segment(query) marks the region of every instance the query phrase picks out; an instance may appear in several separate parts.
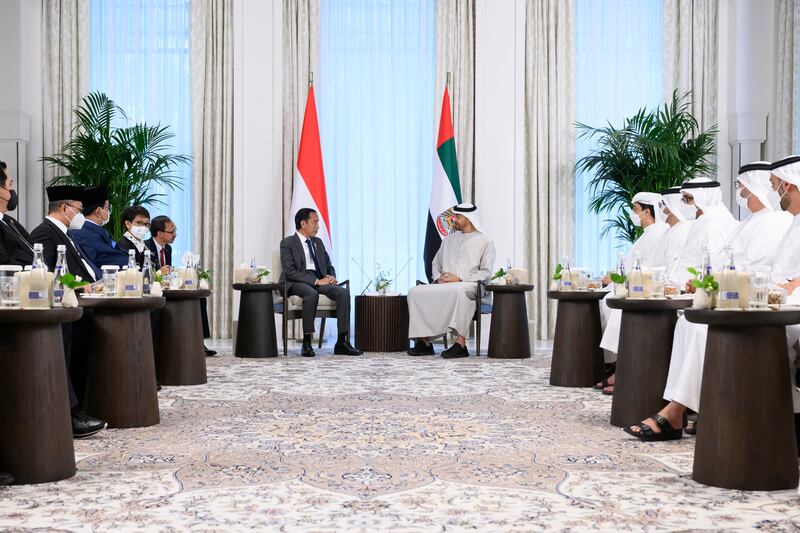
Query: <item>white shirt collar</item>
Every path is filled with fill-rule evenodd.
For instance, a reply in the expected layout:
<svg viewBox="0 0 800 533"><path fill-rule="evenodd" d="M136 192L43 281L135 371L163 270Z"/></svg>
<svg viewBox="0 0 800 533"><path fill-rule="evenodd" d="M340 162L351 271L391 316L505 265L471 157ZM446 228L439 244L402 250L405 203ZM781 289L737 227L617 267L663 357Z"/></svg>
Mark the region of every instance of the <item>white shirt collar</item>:
<svg viewBox="0 0 800 533"><path fill-rule="evenodd" d="M0 212L0 220L3 220L4 216L4 213L2 212Z"/></svg>
<svg viewBox="0 0 800 533"><path fill-rule="evenodd" d="M165 246L163 246L160 244L158 242L155 238L153 238L153 242L155 245L157 253L160 253L161 249L165 248Z"/></svg>
<svg viewBox="0 0 800 533"><path fill-rule="evenodd" d="M46 216L46 219L50 220L52 222L66 235L68 229L66 225L65 225L60 221L50 216Z"/></svg>
<svg viewBox="0 0 800 533"><path fill-rule="evenodd" d="M302 243L305 244L306 240L310 239L312 237L306 237L299 233L299 231L297 231L296 234Z"/></svg>

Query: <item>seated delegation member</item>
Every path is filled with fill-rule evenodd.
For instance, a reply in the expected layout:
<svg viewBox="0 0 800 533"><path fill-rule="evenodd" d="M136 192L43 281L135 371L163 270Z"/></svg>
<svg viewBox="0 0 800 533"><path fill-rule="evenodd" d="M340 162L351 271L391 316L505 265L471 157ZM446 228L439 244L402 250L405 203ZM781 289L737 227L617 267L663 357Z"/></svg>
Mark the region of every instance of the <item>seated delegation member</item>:
<svg viewBox="0 0 800 533"><path fill-rule="evenodd" d="M128 254L131 249L135 250L135 258L137 266L142 269L144 264L145 240L150 227L150 214L143 206L135 205L127 208L123 211L122 220L125 230L123 237L118 244L119 248Z"/></svg>
<svg viewBox="0 0 800 533"><path fill-rule="evenodd" d="M106 186L90 187L84 191L84 206L83 213L85 220L81 228L68 230L68 236L79 245L90 261L97 266L114 265L121 267L128 266L128 254L119 248L104 226L110 221L111 209L108 198L108 191Z"/></svg>

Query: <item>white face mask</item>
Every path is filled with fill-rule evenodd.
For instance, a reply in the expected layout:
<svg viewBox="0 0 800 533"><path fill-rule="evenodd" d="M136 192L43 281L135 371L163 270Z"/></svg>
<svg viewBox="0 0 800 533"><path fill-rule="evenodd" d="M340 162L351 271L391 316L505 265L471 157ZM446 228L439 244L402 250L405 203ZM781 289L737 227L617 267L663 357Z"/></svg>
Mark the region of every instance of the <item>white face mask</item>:
<svg viewBox="0 0 800 533"><path fill-rule="evenodd" d="M107 217L101 222L101 226L103 226L107 225L110 221L110 208L107 212Z"/></svg>
<svg viewBox="0 0 800 533"><path fill-rule="evenodd" d="M782 199L786 194L787 192L781 194L777 191L771 188L768 190L768 195L767 199L771 207L776 211L781 211L782 209L780 203Z"/></svg>
<svg viewBox="0 0 800 533"><path fill-rule="evenodd" d="M697 219L697 209L695 205L682 203L680 207L682 213L685 217L689 221Z"/></svg>
<svg viewBox="0 0 800 533"><path fill-rule="evenodd" d="M140 240L144 240L148 230L145 226L132 226L129 231L134 237Z"/></svg>
<svg viewBox="0 0 800 533"><path fill-rule="evenodd" d="M744 209L749 209L748 206L749 194L748 196L744 198L739 194L737 194L736 197L736 201L739 206L740 207Z"/></svg>
<svg viewBox="0 0 800 533"><path fill-rule="evenodd" d="M642 223L640 215L635 212L631 210L629 214L631 221L635 227L641 227Z"/></svg>
<svg viewBox="0 0 800 533"><path fill-rule="evenodd" d="M85 220L84 215L78 210L72 206L68 206L69 209L73 211L77 211L77 212L70 221L68 225L69 229L79 230L83 227Z"/></svg>

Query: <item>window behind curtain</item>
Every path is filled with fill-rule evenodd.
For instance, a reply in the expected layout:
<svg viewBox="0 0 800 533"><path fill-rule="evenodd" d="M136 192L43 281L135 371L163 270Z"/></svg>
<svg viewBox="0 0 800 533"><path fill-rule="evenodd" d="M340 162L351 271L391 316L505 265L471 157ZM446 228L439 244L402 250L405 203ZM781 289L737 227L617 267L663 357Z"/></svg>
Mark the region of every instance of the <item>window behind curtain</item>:
<svg viewBox="0 0 800 533"><path fill-rule="evenodd" d="M168 125L175 136L170 143L174 153L191 155L190 61L190 21L189 0L93 0L91 5L90 70L90 90L104 92L124 110L131 122ZM167 214L176 224L178 231L173 252L173 263L179 264L182 254L192 246L192 202L191 169L187 164L173 170L182 180L182 190L171 190L158 187L154 192L164 193L164 205L146 205L152 216Z"/></svg>
<svg viewBox="0 0 800 533"><path fill-rule="evenodd" d="M359 294L375 273L377 263L384 270L391 270L393 279L408 260L414 258L389 290L405 292L419 279L424 279L423 250L435 147L434 101L442 95L434 86L435 36L435 0L322 0L320 10L320 72L314 78L331 223L334 261L340 279L351 279L351 294ZM362 274L354 261L361 265L367 275Z"/></svg>
<svg viewBox="0 0 800 533"><path fill-rule="evenodd" d="M662 31L663 9L661 0L575 0L576 46L576 121L595 127L605 126L609 122L616 127L620 127L624 118L632 115L641 107L653 108L662 101ZM615 238L613 234L599 239L605 216L590 213L588 207L590 195L587 188L592 176L581 173L576 175L575 228L575 250L574 265L590 269L596 275L615 266L617 253L626 249L630 244ZM580 138L576 145L576 158L585 157L595 147L596 143Z"/></svg>

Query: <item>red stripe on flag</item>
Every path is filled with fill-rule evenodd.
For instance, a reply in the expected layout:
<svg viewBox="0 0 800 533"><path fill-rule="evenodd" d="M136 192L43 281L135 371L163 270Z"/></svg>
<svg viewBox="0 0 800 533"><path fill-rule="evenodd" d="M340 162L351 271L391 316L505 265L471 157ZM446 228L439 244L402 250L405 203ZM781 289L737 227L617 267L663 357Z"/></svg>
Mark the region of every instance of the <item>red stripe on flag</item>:
<svg viewBox="0 0 800 533"><path fill-rule="evenodd" d="M448 88L446 86L443 97L442 109L438 134L437 147L441 146L444 142L454 137L451 115L450 101Z"/></svg>
<svg viewBox="0 0 800 533"><path fill-rule="evenodd" d="M332 232L328 214L328 208L320 140L313 85L309 89L306 106L298 153L297 168L318 208L321 216L331 236Z"/></svg>

